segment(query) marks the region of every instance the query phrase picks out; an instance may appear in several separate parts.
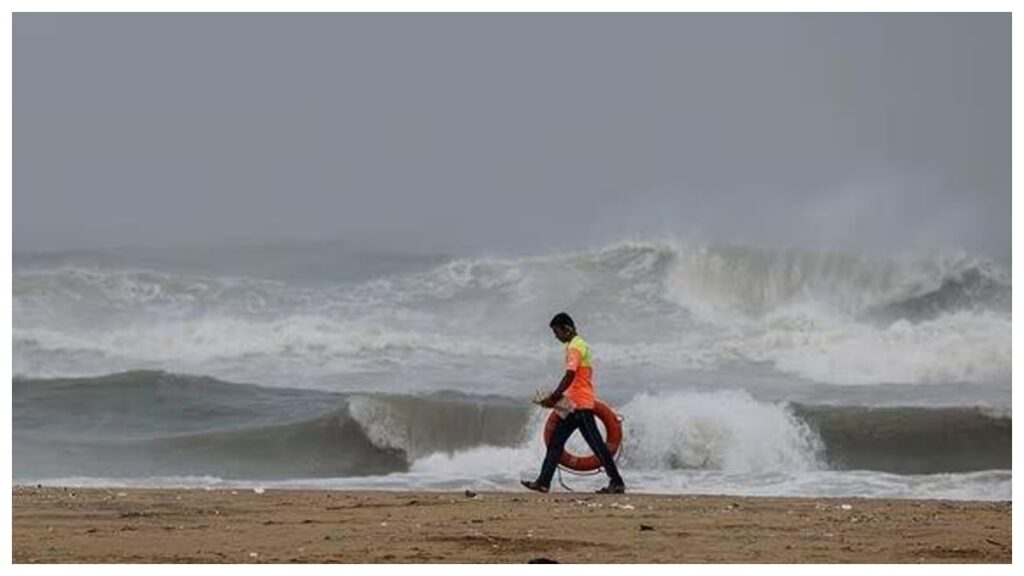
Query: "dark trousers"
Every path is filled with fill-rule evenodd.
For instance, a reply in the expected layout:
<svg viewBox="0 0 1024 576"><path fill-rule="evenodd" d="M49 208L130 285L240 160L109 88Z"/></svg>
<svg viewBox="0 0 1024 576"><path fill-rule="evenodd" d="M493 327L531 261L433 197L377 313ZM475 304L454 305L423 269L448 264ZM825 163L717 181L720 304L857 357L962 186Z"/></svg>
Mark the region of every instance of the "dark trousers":
<svg viewBox="0 0 1024 576"><path fill-rule="evenodd" d="M595 420L594 412L590 410L575 410L559 421L554 429L537 483L549 487L557 465L560 459L567 441L574 431L578 428L591 449L601 462L612 484L624 484L615 462L599 432Z"/></svg>

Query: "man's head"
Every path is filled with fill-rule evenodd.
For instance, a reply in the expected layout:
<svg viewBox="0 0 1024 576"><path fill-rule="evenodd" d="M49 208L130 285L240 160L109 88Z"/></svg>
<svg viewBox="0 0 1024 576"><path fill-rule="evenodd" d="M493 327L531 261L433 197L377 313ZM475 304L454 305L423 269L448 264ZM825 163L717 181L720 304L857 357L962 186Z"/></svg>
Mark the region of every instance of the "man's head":
<svg viewBox="0 0 1024 576"><path fill-rule="evenodd" d="M550 326L558 340L564 343L570 342L576 334L576 329L573 320L568 314L562 312L555 315L550 322Z"/></svg>

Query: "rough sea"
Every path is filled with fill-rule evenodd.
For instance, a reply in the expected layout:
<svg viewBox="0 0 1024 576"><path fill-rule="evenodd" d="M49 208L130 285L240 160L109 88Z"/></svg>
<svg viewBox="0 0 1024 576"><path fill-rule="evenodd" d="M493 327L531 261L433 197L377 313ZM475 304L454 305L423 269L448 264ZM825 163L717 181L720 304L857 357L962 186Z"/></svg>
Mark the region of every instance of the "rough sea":
<svg viewBox="0 0 1024 576"><path fill-rule="evenodd" d="M519 490L519 480L535 478L542 459L544 411L529 403L537 388L553 389L562 374L562 349L546 325L555 312L568 311L594 351L596 392L621 413L626 437L618 461L630 490L664 493L1010 500L1011 496L1011 287L1009 266L962 253L925 260L888 260L851 254L747 247L637 242L583 251L500 257L386 253L332 243L183 249L13 254L13 482L81 486L246 487ZM606 478L562 474L562 482L576 490L596 489ZM575 437L569 448L584 451Z"/></svg>

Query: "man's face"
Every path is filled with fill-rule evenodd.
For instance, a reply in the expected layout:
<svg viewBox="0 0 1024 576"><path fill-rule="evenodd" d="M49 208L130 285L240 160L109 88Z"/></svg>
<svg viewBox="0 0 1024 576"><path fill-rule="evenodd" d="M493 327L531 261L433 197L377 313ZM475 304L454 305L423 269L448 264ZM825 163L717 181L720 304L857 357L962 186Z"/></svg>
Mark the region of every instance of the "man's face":
<svg viewBox="0 0 1024 576"><path fill-rule="evenodd" d="M556 338L561 342L566 343L571 341L573 334L572 330L567 327L563 326L553 326L552 329Z"/></svg>

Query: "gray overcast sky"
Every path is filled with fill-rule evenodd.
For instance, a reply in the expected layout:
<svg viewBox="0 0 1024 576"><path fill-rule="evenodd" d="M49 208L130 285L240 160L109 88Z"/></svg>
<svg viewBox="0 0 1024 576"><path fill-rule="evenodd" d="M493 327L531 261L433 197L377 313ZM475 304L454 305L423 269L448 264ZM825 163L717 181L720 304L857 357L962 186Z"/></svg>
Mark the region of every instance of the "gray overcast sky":
<svg viewBox="0 0 1024 576"><path fill-rule="evenodd" d="M1008 258L1011 247L1011 19L1009 15L567 14L18 14L14 15L14 248L19 250L120 245L172 245L291 238L337 238L407 249L534 251L598 245L620 238L698 237L714 241L903 252L958 248Z"/></svg>

